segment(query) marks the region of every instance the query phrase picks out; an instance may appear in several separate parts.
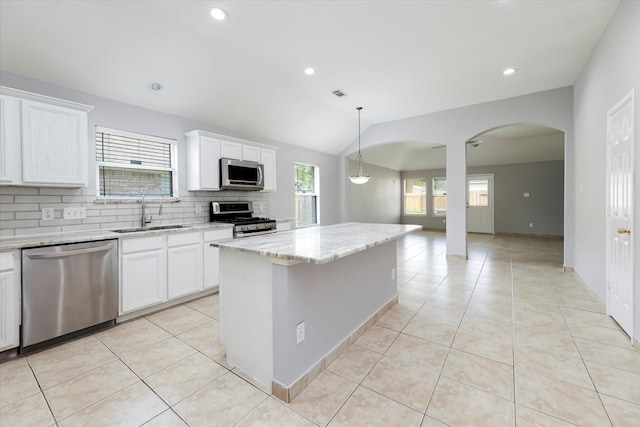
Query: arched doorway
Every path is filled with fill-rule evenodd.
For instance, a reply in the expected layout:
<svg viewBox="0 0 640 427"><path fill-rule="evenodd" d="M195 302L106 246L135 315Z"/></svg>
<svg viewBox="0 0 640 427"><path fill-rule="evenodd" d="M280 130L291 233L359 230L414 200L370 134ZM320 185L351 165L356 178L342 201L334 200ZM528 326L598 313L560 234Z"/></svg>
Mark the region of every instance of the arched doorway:
<svg viewBox="0 0 640 427"><path fill-rule="evenodd" d="M467 241L469 256L472 257L475 249L482 250L475 242L481 241L477 233L504 235L557 237L559 242L564 235L565 179L565 132L537 124L527 123L501 126L481 133L467 141L466 148L467 172ZM560 262L563 255L560 249Z"/></svg>

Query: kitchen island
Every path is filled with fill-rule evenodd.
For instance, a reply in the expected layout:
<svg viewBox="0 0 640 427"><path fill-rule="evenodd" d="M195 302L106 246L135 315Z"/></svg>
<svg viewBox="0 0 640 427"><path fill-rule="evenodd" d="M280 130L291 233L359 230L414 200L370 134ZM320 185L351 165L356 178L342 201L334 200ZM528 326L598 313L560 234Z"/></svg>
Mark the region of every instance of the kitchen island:
<svg viewBox="0 0 640 427"><path fill-rule="evenodd" d="M228 364L238 368L286 402L292 399L345 349L397 302L396 269L396 238L422 227L411 225L347 223L329 226L314 227L211 244L220 248L220 342L226 346Z"/></svg>

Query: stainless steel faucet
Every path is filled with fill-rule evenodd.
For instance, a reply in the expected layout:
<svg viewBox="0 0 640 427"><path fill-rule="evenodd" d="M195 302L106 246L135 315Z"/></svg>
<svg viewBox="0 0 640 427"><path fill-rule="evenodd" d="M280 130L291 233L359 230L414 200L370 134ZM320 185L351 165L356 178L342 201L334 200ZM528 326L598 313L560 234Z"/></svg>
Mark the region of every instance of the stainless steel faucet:
<svg viewBox="0 0 640 427"><path fill-rule="evenodd" d="M146 209L145 200L146 192L151 189L154 188L158 190L162 193L162 190L158 184L152 184L143 189L142 202L141 227L145 227L152 222L152 214L147 217L146 213ZM160 206L159 207L158 215L162 216L163 202L164 198L164 194L161 194Z"/></svg>

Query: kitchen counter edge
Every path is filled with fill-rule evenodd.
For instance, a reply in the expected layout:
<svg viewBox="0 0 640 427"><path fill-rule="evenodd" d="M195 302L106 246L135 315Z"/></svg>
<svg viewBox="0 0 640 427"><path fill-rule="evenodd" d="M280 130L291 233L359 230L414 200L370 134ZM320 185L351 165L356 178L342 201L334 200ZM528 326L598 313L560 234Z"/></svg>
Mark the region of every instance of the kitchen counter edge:
<svg viewBox="0 0 640 427"><path fill-rule="evenodd" d="M121 239L150 236L160 234L169 234L208 230L215 229L231 229L234 227L229 224L213 223L197 223L195 224L184 224L183 228L168 229L148 230L124 233L120 233L110 230L81 231L56 233L37 235L4 237L0 238L0 251L4 251L54 245L73 243L115 239Z"/></svg>
<svg viewBox="0 0 640 427"><path fill-rule="evenodd" d="M313 264L325 264L401 237L405 234L424 228L418 225L396 224L346 223L332 225L303 228L285 232L252 237L247 239L236 239L229 241L212 243L212 246L238 251L252 253L290 262L303 262ZM312 250L301 250L296 243L296 239L315 240ZM347 243L338 243L337 241L347 238ZM366 237L350 238L350 236L362 236L363 232Z"/></svg>

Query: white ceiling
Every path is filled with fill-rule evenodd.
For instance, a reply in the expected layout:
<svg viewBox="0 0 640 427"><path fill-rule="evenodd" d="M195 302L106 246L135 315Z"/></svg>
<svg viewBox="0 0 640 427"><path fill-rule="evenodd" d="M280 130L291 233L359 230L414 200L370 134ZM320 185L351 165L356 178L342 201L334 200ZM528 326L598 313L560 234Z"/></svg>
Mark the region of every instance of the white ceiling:
<svg viewBox="0 0 640 427"><path fill-rule="evenodd" d="M250 137L263 137L337 155L357 137L357 106L363 106L362 121L363 132L368 125L565 86L573 84L619 2L615 1L149 1L53 1L1 0L0 5L0 68L7 71L131 104L194 119L231 129ZM230 19L222 22L213 21L207 12L214 5L227 10ZM509 65L519 69L515 75L503 78L501 71ZM147 87L155 80L165 85L161 92L152 92ZM330 93L339 88L348 94L340 99ZM311 65L317 74L307 77L302 71Z"/></svg>
<svg viewBox="0 0 640 427"><path fill-rule="evenodd" d="M531 124L521 124L494 129L476 137L467 146L467 166L469 167L560 160L564 160L564 133L553 129ZM367 164L371 164L399 171L410 171L436 169L444 169L446 165L446 146L437 143L421 142L401 142L376 146L362 149L363 156Z"/></svg>

